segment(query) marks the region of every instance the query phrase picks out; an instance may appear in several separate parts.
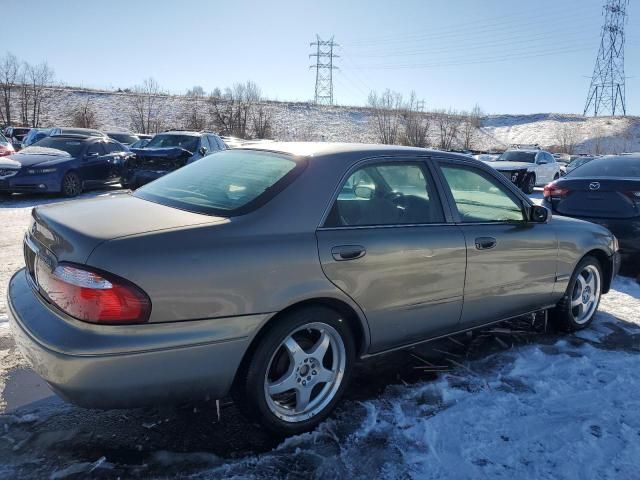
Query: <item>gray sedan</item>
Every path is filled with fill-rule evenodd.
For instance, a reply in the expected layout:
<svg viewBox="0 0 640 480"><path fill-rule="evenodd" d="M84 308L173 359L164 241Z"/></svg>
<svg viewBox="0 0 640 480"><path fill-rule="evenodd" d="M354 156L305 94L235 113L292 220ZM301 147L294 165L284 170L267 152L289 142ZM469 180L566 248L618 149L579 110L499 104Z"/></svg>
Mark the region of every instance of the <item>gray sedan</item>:
<svg viewBox="0 0 640 480"><path fill-rule="evenodd" d="M9 287L10 322L18 344L37 372L63 397L79 405L96 408L130 407L211 396L218 399L230 392L243 412L276 433L291 434L311 429L330 414L344 390L356 360L548 308L551 319L564 329L575 330L588 326L619 267L616 238L604 227L558 216L533 203L497 171L469 157L422 149L371 145L270 143L220 152L178 170L134 192L35 208L24 246L26 268L14 274Z"/></svg>

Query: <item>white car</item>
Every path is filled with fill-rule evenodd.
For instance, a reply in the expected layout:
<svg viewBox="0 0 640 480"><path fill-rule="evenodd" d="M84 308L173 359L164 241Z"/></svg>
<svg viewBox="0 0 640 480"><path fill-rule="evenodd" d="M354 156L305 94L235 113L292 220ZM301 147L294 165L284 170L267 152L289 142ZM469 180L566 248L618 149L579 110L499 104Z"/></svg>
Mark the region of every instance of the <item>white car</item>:
<svg viewBox="0 0 640 480"><path fill-rule="evenodd" d="M486 163L502 173L524 192L528 194L532 193L535 186L543 186L561 177L560 166L549 152L543 150L533 149L511 149L506 151L495 161Z"/></svg>

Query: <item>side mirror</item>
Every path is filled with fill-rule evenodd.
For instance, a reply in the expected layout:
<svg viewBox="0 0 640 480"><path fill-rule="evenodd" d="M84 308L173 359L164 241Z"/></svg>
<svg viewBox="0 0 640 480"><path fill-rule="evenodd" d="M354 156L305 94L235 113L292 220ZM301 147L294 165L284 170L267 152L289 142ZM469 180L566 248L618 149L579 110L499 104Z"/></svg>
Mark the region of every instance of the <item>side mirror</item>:
<svg viewBox="0 0 640 480"><path fill-rule="evenodd" d="M529 221L536 223L548 223L552 216L551 212L548 208L539 205L535 205L530 208L529 213Z"/></svg>
<svg viewBox="0 0 640 480"><path fill-rule="evenodd" d="M200 146L199 153L203 156L205 156L207 152L208 151L206 147L202 146L201 148Z"/></svg>
<svg viewBox="0 0 640 480"><path fill-rule="evenodd" d="M374 194L374 189L368 186L364 185L355 186L354 193L357 198L365 199L368 200L372 198Z"/></svg>

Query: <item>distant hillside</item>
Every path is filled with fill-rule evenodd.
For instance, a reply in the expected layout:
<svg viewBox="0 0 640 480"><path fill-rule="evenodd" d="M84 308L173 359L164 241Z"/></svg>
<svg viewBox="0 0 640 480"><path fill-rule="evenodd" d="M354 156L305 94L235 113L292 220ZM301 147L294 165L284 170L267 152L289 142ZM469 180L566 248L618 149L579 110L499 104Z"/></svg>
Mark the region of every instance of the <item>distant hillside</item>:
<svg viewBox="0 0 640 480"><path fill-rule="evenodd" d="M576 115L550 113L525 115L492 115L484 117L473 147L479 149L503 149L511 144L537 143L546 148L552 148L559 145L558 135L560 131L569 129L575 140L577 152L615 153L625 151L640 151L640 117L605 117L595 118ZM375 118L370 109L359 107L321 106L305 103L268 102L264 103L273 116L273 136L279 140L314 140L373 143L377 142ZM70 125L72 109L89 99L96 109L98 127L105 129L129 129L132 93L64 88L56 90L44 119L44 125ZM168 128L180 128L182 115L188 102L185 96L167 96L163 111L164 123Z"/></svg>

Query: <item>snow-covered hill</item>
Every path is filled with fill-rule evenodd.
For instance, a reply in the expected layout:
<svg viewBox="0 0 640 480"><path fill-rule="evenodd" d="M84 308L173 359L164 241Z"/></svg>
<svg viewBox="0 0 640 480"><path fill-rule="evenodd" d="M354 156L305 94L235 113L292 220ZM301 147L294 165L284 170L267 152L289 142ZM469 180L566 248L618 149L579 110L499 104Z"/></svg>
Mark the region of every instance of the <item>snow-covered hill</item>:
<svg viewBox="0 0 640 480"><path fill-rule="evenodd" d="M546 148L557 146L559 133L563 129L570 129L577 145L576 152L587 153L616 153L626 151L640 151L640 117L604 117L594 118L568 114L548 114L523 115L490 115L483 118L482 127L474 143L476 149L503 149L513 143L526 144L537 143ZM320 106L304 103L269 102L265 104L272 114L275 138L279 140L314 140L360 142L368 143L377 142L375 119L370 109L360 107ZM88 97L96 110L98 125L104 129L128 129L130 125L131 94L123 92L100 91L65 88L55 92L45 115L45 125L69 126L73 107L85 102ZM182 96L168 96L163 108L164 124L169 128L178 128L182 125L181 118L188 100Z"/></svg>

